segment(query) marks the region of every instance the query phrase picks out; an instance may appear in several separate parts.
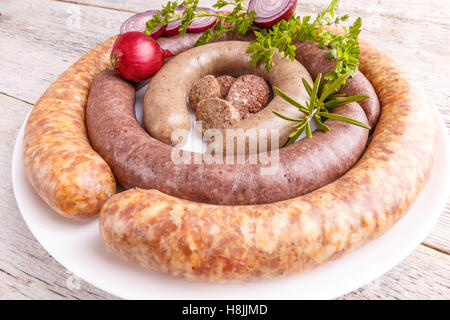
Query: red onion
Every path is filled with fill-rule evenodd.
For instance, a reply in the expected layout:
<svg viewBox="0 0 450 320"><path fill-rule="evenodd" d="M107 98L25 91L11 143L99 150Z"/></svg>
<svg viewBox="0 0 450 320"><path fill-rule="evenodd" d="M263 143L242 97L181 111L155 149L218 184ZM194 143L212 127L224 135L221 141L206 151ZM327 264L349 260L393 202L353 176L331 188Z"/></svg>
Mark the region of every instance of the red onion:
<svg viewBox="0 0 450 320"><path fill-rule="evenodd" d="M178 32L181 26L182 22L182 20L181 19L174 22L168 24L166 29L163 35L166 36L172 36L178 34ZM175 13L182 15L186 7L182 6L177 6L175 10Z"/></svg>
<svg viewBox="0 0 450 320"><path fill-rule="evenodd" d="M139 13L127 19L122 25L120 29L120 33L123 34L132 31L137 31L144 32L146 29L146 25L147 21L151 19L155 15L161 11L155 10L150 10L143 12ZM167 27L168 26L161 26L150 34L155 39L159 38L163 34Z"/></svg>
<svg viewBox="0 0 450 320"><path fill-rule="evenodd" d="M213 16L207 16L205 17L199 17L194 19L189 25L187 29L187 32L193 33L197 33L202 32L214 26L217 22L218 18ZM199 13L206 13L202 10L205 10L209 12L210 13L215 14L217 13L213 10L208 8L201 8L197 9L198 14Z"/></svg>
<svg viewBox="0 0 450 320"><path fill-rule="evenodd" d="M250 0L248 7L248 12L255 11L258 17L254 21L255 25L262 27L267 28L271 27L283 19L288 21L292 15L295 11L297 3L297 0Z"/></svg>
<svg viewBox="0 0 450 320"><path fill-rule="evenodd" d="M137 82L142 81L150 77L154 74L161 68L164 58L171 55L171 53L162 49L156 41L150 36L138 31L132 31L124 34L119 37L114 44L111 54L111 63L115 70L119 72L121 76L131 81Z"/></svg>

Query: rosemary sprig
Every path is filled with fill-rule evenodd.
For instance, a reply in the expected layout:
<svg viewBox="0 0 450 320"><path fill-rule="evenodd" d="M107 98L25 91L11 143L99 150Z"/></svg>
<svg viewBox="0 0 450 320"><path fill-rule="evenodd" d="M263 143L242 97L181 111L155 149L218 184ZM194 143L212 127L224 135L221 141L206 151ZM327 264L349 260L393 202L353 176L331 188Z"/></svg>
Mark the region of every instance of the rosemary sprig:
<svg viewBox="0 0 450 320"><path fill-rule="evenodd" d="M324 119L333 119L361 127L370 130L369 126L354 119L330 112L333 108L353 102L361 101L370 97L366 95L358 95L347 97L342 94L335 93L347 79L351 76L352 72L350 71L341 76L332 82L328 82L322 77L322 73L318 75L312 88L309 84L303 77L302 82L310 98L304 106L290 97L276 86L273 87L274 92L286 101L307 115L302 119L287 117L275 110L272 112L276 115L288 121L297 122L292 126L293 130L290 134L285 146L289 145L295 142L304 131L309 139L312 135L310 121L313 120L319 129L327 132L331 129L324 123Z"/></svg>

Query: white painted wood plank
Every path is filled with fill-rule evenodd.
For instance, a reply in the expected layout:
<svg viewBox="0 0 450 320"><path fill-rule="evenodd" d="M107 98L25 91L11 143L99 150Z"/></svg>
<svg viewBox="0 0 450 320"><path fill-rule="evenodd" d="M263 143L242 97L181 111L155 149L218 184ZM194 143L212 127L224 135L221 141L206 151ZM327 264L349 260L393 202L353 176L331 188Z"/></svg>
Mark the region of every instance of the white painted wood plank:
<svg viewBox="0 0 450 320"><path fill-rule="evenodd" d="M409 0L411 1L399 0L384 1L376 0L359 0L357 3L352 0L341 0L340 5L340 10L356 15L375 15L385 17L392 19L408 20L408 22L428 23L430 22L445 25L449 25L449 19L450 13L445 11L449 7L443 0ZM155 0L130 0L126 1L118 0L57 0L61 1L93 6L101 7L134 12L139 12L151 9L157 9L167 1ZM327 6L331 0L299 0L297 6L298 12L311 12L316 13ZM200 0L199 4L202 6L211 7L217 1L211 0ZM425 16L424 12L428 13Z"/></svg>
<svg viewBox="0 0 450 320"><path fill-rule="evenodd" d="M6 0L2 5L2 17L0 17L0 57L0 91L7 94L33 104L53 81L67 68L91 48L118 32L121 22L131 15L130 13L76 5L62 2L43 0L26 0L22 1Z"/></svg>

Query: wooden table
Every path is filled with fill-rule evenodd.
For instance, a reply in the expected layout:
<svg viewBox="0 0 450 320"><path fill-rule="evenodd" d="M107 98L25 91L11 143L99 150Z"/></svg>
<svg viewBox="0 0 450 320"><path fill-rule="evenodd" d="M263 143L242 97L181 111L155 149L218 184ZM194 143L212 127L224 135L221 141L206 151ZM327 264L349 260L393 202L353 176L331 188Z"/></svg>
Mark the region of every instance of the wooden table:
<svg viewBox="0 0 450 320"><path fill-rule="evenodd" d="M13 193L11 179L11 156L17 133L27 113L45 90L62 72L87 51L110 36L117 33L121 23L134 12L160 7L162 1L148 0L1 0L0 6L0 111L0 220L0 299L113 299L114 297L76 278L50 256L34 238L25 224L18 209ZM416 78L439 109L450 131L450 2L437 0L362 0L356 1L342 0L341 13L349 13L354 20L359 14L363 19L363 31L361 36L392 56ZM404 261L380 278L340 298L345 299L450 299L450 201L446 206L437 225L419 247ZM327 5L329 0L299 0L298 14L314 14ZM211 1L201 1L202 5L211 6Z"/></svg>

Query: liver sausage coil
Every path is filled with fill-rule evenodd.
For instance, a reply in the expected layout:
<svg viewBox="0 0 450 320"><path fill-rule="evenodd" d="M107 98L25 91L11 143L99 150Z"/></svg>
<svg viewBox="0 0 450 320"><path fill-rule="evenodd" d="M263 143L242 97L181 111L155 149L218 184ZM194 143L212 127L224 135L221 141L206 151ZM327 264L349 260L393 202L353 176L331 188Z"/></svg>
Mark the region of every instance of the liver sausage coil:
<svg viewBox="0 0 450 320"><path fill-rule="evenodd" d="M150 269L196 281L236 282L275 277L303 271L328 262L362 245L390 228L410 207L428 180L432 168L436 144L436 128L433 110L425 98L422 90L388 57L361 40L361 51L360 69L371 82L379 95L382 106L382 113L369 145L361 160L348 172L334 182L303 196L271 204L247 206L221 206L202 204L175 198L153 190L130 190L114 196L104 204L100 214L100 232L106 244L122 257Z"/></svg>

